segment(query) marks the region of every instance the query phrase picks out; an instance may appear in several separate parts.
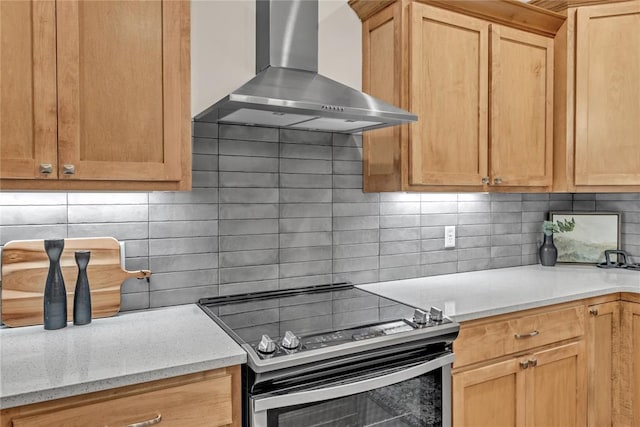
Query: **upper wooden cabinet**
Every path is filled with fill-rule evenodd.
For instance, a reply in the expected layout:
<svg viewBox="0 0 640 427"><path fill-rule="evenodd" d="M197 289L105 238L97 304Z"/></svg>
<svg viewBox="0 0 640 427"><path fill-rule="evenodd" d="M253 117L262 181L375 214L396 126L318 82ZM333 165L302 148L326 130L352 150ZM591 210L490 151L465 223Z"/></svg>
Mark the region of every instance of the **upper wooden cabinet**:
<svg viewBox="0 0 640 427"><path fill-rule="evenodd" d="M514 2L459 1L453 2L398 0L394 2L365 2L354 0L349 2L363 20L363 91L413 112L419 117L418 122L405 126L364 133L363 170L365 191L542 191L551 189L553 165L553 34L564 20L560 15Z"/></svg>
<svg viewBox="0 0 640 427"><path fill-rule="evenodd" d="M556 91L555 104L554 155L554 191L584 192L610 191L615 192L640 191L640 30L640 1L612 2L577 0L560 1L552 3L547 0L533 1L542 6L561 7L568 19L556 36L555 71Z"/></svg>
<svg viewBox="0 0 640 427"><path fill-rule="evenodd" d="M39 169L40 164L49 163L53 171L57 169L56 65L56 50L55 3L50 1L1 1L0 6L0 176L16 178L36 178L40 176Z"/></svg>
<svg viewBox="0 0 640 427"><path fill-rule="evenodd" d="M119 2L71 1L3 1L0 8L2 46L1 51L1 124L0 143L2 158L0 176L2 189L90 189L165 190L191 189L189 2L164 0Z"/></svg>
<svg viewBox="0 0 640 427"><path fill-rule="evenodd" d="M482 186L482 178L487 176L488 136L487 132L488 120L489 24L478 19L414 2L411 6L409 110L418 116L418 121L410 125L408 150L409 162L408 184L411 188L420 186L441 185Z"/></svg>
<svg viewBox="0 0 640 427"><path fill-rule="evenodd" d="M491 24L491 48L490 125L490 175L493 179L493 183L505 186L538 187L551 188L553 172L553 39Z"/></svg>

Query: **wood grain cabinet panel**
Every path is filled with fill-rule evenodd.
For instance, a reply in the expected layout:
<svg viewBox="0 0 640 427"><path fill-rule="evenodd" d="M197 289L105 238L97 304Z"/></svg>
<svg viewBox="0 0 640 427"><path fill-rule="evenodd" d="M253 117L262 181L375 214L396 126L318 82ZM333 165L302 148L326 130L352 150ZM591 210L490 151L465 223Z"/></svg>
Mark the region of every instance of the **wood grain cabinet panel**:
<svg viewBox="0 0 640 427"><path fill-rule="evenodd" d="M181 2L169 1L99 2L91 1L66 1L57 3L58 35L58 61L60 176L66 179L180 180L180 139L181 107L180 78ZM63 170L65 164L75 165L75 173L66 175Z"/></svg>
<svg viewBox="0 0 640 427"><path fill-rule="evenodd" d="M363 174L365 191L541 191L551 189L553 169L553 39L508 27L510 19L515 25L516 2L451 2L398 0L394 2L363 2L351 0L351 4L363 19L363 90L410 111L418 116L418 121L408 125L366 133L364 137Z"/></svg>
<svg viewBox="0 0 640 427"><path fill-rule="evenodd" d="M482 179L487 173L487 138L488 24L477 19L413 2L411 17L411 81L410 110L419 117L418 122L410 124L411 136L409 147L409 185L481 185Z"/></svg>
<svg viewBox="0 0 640 427"><path fill-rule="evenodd" d="M572 427L585 426L587 419L587 403L586 370L584 340L559 346L533 353L528 359L526 383L526 426L555 426Z"/></svg>
<svg viewBox="0 0 640 427"><path fill-rule="evenodd" d="M2 189L77 190L187 190L191 187L190 94L190 4L185 0L90 1L86 0L36 1L3 1L0 7L1 33L0 68L1 107L0 124L1 184ZM52 171L48 176L40 173L40 164L50 164Z"/></svg>
<svg viewBox="0 0 640 427"><path fill-rule="evenodd" d="M363 67L368 67L363 73L363 91L394 105L401 105L402 101L401 78L403 66L401 51L402 41L401 7L398 3L385 9L375 17L363 23L363 56L367 59L363 60ZM400 143L401 139L406 133L406 125L370 131L363 134L363 175L366 177L363 182L365 191L380 191L385 188L389 191L393 191L401 186L401 148Z"/></svg>
<svg viewBox="0 0 640 427"><path fill-rule="evenodd" d="M575 109L575 185L640 185L640 1L580 8L577 12L576 30Z"/></svg>
<svg viewBox="0 0 640 427"><path fill-rule="evenodd" d="M621 404L620 402L621 421L619 425L627 425L635 427L640 427L640 301L636 302L623 302L622 308L621 333L620 370Z"/></svg>
<svg viewBox="0 0 640 427"><path fill-rule="evenodd" d="M21 407L13 408L2 411L1 427L24 427L67 426L71 427L100 426L122 426L154 420L161 426L196 426L219 427L226 426L239 427L241 423L240 368L236 366L117 389Z"/></svg>
<svg viewBox="0 0 640 427"><path fill-rule="evenodd" d="M453 371L452 391L453 423L455 427L478 426L509 426L528 427L545 426L580 427L587 426L587 378L586 349L584 336L584 305L569 304L558 307L535 310L523 315L513 314L461 323L460 333L454 344L456 359Z"/></svg>
<svg viewBox="0 0 640 427"><path fill-rule="evenodd" d="M535 186L548 187L552 185L553 170L553 39L498 25L491 24L491 76L490 99L491 119L490 138L490 176L493 184L503 186Z"/></svg>
<svg viewBox="0 0 640 427"><path fill-rule="evenodd" d="M620 380L619 376L620 348L621 305L619 301L605 303L588 306L589 315L587 340L588 362L588 425L592 427L617 425L619 418L618 414L620 398L619 392Z"/></svg>
<svg viewBox="0 0 640 427"><path fill-rule="evenodd" d="M640 0L566 0L558 1L534 0L532 4L563 11L568 18L555 37L554 72L554 173L553 192L636 192L640 191L640 99L640 6Z"/></svg>
<svg viewBox="0 0 640 427"><path fill-rule="evenodd" d="M494 363L477 369L473 369L453 375L453 425L457 427L485 427L489 426L502 427L515 427L524 425L525 409L525 372L520 366L518 359L511 359L506 361Z"/></svg>
<svg viewBox="0 0 640 427"><path fill-rule="evenodd" d="M585 330L584 321L584 310L580 307L571 307L558 310L545 310L545 312L504 319L493 319L487 322L479 322L466 325L462 328L458 337L454 344L454 349L456 353L456 361L454 365L457 368L487 360L532 349L557 342L582 336Z"/></svg>
<svg viewBox="0 0 640 427"><path fill-rule="evenodd" d="M453 426L561 426L566 427L586 425L586 378L584 342L578 341L487 365L462 371L453 375Z"/></svg>
<svg viewBox="0 0 640 427"><path fill-rule="evenodd" d="M0 4L0 178L41 179L57 177L56 92L56 52L55 3L51 1L43 1L3 0ZM50 165L51 174L40 174L40 164Z"/></svg>

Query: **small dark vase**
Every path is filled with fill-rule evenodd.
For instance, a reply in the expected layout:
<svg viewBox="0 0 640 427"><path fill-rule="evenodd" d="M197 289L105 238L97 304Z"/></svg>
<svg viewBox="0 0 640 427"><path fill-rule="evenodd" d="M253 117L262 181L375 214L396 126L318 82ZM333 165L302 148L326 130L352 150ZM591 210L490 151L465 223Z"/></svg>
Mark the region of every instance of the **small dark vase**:
<svg viewBox="0 0 640 427"><path fill-rule="evenodd" d="M539 253L540 261L543 266L555 266L557 259L557 249L553 241L553 234L548 236L544 234L544 241L539 249Z"/></svg>
<svg viewBox="0 0 640 427"><path fill-rule="evenodd" d="M50 264L45 286L44 295L44 328L48 330L60 329L66 327L67 321L67 307L66 290L60 266L60 258L64 248L64 239L58 239L56 240L45 240L44 243L45 250L50 260Z"/></svg>
<svg viewBox="0 0 640 427"><path fill-rule="evenodd" d="M75 251L75 259L78 266L78 273L74 295L73 321L74 325L83 325L91 323L91 298L89 284L87 274L87 268L90 257L90 251Z"/></svg>

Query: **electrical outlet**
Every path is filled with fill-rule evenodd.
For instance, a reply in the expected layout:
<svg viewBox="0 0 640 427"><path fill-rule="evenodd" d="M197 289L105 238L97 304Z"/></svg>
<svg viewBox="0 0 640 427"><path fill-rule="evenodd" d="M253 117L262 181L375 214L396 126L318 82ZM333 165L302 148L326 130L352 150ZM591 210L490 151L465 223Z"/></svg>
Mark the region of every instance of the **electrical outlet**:
<svg viewBox="0 0 640 427"><path fill-rule="evenodd" d="M455 230L455 226L445 226L445 248L455 248L455 237L456 235Z"/></svg>

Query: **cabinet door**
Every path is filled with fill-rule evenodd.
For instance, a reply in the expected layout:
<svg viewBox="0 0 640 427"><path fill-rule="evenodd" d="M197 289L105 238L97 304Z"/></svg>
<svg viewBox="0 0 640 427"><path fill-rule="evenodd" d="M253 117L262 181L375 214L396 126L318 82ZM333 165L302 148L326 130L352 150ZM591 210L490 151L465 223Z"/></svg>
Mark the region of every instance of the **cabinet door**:
<svg viewBox="0 0 640 427"><path fill-rule="evenodd" d="M553 39L491 24L491 77L490 104L491 118L490 141L490 176L494 185L507 186L548 186L552 185L553 160Z"/></svg>
<svg viewBox="0 0 640 427"><path fill-rule="evenodd" d="M625 302L623 304L621 336L625 338L621 340L621 347L620 378L622 383L621 396L625 401L621 402L623 414L620 425L630 425L636 427L640 427L640 303Z"/></svg>
<svg viewBox="0 0 640 427"><path fill-rule="evenodd" d="M189 121L188 103L182 101L189 94L188 79L183 74L189 70L188 27L189 5L187 1L65 1L57 3L58 55L59 149L59 176L65 179L160 181L175 181L181 178L181 145L188 136L184 131L185 120Z"/></svg>
<svg viewBox="0 0 640 427"><path fill-rule="evenodd" d="M525 406L525 372L519 363L519 359L513 359L460 373L453 374L453 425L463 427L480 427L491 426L495 427L524 426Z"/></svg>
<svg viewBox="0 0 640 427"><path fill-rule="evenodd" d="M584 357L584 341L573 343L556 347L535 353L531 356L526 381L526 425L531 426L560 426L564 427L585 426L587 419L586 367Z"/></svg>
<svg viewBox="0 0 640 427"><path fill-rule="evenodd" d="M615 4L580 8L577 13L576 56L576 68L575 185L640 185L640 140L640 1Z"/></svg>
<svg viewBox="0 0 640 427"><path fill-rule="evenodd" d="M616 301L608 303L600 304L589 307L589 324L587 345L588 381L588 425L594 427L615 425L616 407L620 401L620 397L618 393L620 337L620 303Z"/></svg>
<svg viewBox="0 0 640 427"><path fill-rule="evenodd" d="M418 116L418 122L410 124L409 159L409 185L482 185L482 178L487 176L487 162L488 57L488 32L489 24L483 21L414 2L412 6L411 21L410 111Z"/></svg>
<svg viewBox="0 0 640 427"><path fill-rule="evenodd" d="M363 23L363 91L399 107L403 105L401 85L403 69L402 46L402 2L396 2ZM363 179L364 191L399 191L401 187L401 137L407 133L406 125L402 125L370 131L363 134Z"/></svg>
<svg viewBox="0 0 640 427"><path fill-rule="evenodd" d="M55 177L57 168L56 111L56 61L55 2L49 1L2 0L0 4L0 178L40 178ZM40 164L50 164L52 172L40 174Z"/></svg>

